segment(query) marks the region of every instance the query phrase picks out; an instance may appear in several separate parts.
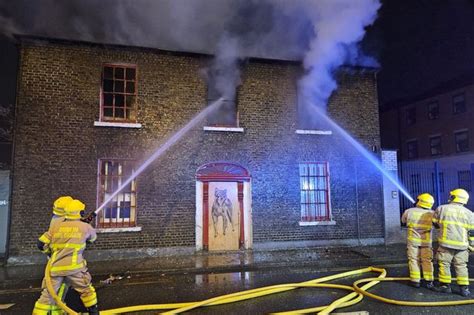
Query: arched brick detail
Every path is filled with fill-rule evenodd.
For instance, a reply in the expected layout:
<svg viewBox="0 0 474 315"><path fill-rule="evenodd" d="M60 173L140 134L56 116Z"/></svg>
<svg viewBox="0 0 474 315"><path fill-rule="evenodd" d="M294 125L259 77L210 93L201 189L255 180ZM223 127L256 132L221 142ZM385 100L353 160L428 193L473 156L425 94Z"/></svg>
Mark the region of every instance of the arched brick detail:
<svg viewBox="0 0 474 315"><path fill-rule="evenodd" d="M240 165L235 163L223 162L214 162L205 164L198 168L196 175L196 179L202 181L240 181L249 181L251 177L247 169Z"/></svg>

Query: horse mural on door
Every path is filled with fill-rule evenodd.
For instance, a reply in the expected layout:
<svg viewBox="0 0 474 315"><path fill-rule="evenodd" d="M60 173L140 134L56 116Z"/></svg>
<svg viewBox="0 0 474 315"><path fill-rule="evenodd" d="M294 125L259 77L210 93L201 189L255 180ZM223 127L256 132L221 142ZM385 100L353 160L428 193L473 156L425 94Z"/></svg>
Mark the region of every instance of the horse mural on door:
<svg viewBox="0 0 474 315"><path fill-rule="evenodd" d="M197 183L196 188L196 246L198 250L202 249L211 251L222 250L237 250L241 248L251 248L251 241L250 176L247 170L238 164L222 162L215 162L206 164L200 167L196 174Z"/></svg>

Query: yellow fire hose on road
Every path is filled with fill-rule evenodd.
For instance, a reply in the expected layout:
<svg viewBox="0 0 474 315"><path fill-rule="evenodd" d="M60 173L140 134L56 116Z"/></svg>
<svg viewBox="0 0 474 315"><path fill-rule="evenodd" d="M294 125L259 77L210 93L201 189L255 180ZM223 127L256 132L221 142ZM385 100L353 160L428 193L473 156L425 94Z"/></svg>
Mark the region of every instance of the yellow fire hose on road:
<svg viewBox="0 0 474 315"><path fill-rule="evenodd" d="M361 301L365 296L387 303L406 306L446 306L474 304L474 299L453 301L423 302L396 300L386 298L367 292L367 290L382 281L405 281L410 279L407 277L386 277L386 270L382 268L368 267L298 283L282 284L247 290L220 296L198 302L139 305L100 311L101 315L119 314L132 312L158 310L169 310L165 314L176 314L191 310L199 307L219 305L241 301L258 297L287 291L303 287L324 288L343 289L341 290L354 291L336 300L329 305L278 313L273 314L297 314L318 312L318 314L329 314L336 309L351 306ZM50 276L51 265L48 261L45 272L45 281L47 289L59 307L71 315L80 315L68 307L58 296L53 288ZM363 274L370 272L380 273L378 277L367 278L358 280L354 282L353 287L345 285L323 283L330 281L350 276ZM360 287L361 283L367 283ZM472 282L474 279L468 279Z"/></svg>

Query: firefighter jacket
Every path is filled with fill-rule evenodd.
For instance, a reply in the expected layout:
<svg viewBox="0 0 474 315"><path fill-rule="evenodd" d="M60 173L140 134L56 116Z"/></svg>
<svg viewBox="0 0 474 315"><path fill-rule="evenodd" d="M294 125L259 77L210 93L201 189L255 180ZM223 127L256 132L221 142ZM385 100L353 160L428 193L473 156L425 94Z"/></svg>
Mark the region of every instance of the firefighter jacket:
<svg viewBox="0 0 474 315"><path fill-rule="evenodd" d="M65 220L65 217L63 216L53 215L50 222L49 229L51 229L53 225L57 223L57 222L61 222Z"/></svg>
<svg viewBox="0 0 474 315"><path fill-rule="evenodd" d="M469 235L470 231L474 229L474 214L468 209L461 204L457 203L451 203L442 205L437 208L433 217L433 222L440 230L438 239L439 245L448 248L460 250L466 250L469 246L474 244L474 238L470 238Z"/></svg>
<svg viewBox="0 0 474 315"><path fill-rule="evenodd" d="M434 212L433 210L425 209L417 207L406 209L401 218L402 223L406 224L408 228L407 239L407 245L419 246L432 247L432 220Z"/></svg>
<svg viewBox="0 0 474 315"><path fill-rule="evenodd" d="M71 275L85 269L86 263L82 255L87 242L91 243L95 241L96 237L95 229L90 225L79 220L67 220L54 223L50 229L39 238L39 241L43 243L51 249L52 253L51 259L52 261L51 276L66 276Z"/></svg>

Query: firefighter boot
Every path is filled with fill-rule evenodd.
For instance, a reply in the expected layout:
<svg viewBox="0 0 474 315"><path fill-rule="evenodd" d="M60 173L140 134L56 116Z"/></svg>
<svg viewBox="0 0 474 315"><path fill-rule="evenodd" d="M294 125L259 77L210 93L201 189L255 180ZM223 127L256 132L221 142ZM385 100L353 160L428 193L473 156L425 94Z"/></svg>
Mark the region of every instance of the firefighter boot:
<svg viewBox="0 0 474 315"><path fill-rule="evenodd" d="M96 304L88 308L87 309L89 314L92 315L99 315L98 305Z"/></svg>
<svg viewBox="0 0 474 315"><path fill-rule="evenodd" d="M434 285L432 281L426 281L425 283L425 287L430 290L434 290L435 286L434 288Z"/></svg>
<svg viewBox="0 0 474 315"><path fill-rule="evenodd" d="M452 293L451 287L450 284L442 284L437 287L435 287L435 291L443 293Z"/></svg>
<svg viewBox="0 0 474 315"><path fill-rule="evenodd" d="M409 284L410 286L416 288L420 288L420 282L410 281Z"/></svg>
<svg viewBox="0 0 474 315"><path fill-rule="evenodd" d="M467 297L471 295L470 294L469 286L463 285L464 286L460 286L460 293L463 297Z"/></svg>

